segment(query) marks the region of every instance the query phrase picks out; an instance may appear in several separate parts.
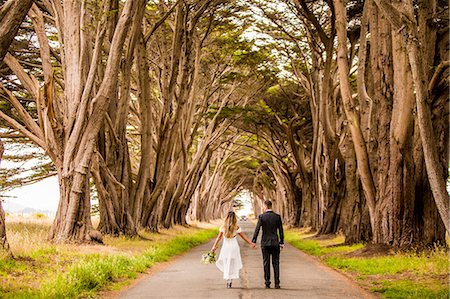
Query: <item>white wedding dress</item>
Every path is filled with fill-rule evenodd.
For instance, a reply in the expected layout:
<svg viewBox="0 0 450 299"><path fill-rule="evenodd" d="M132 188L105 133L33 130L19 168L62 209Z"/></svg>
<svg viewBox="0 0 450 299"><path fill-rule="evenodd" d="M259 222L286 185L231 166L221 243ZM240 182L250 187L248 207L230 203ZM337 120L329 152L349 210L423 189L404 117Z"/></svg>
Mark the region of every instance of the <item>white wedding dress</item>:
<svg viewBox="0 0 450 299"><path fill-rule="evenodd" d="M226 238L224 234L223 238L223 242L219 257L216 262L216 266L223 272L223 278L227 280L232 279L239 279L239 271L242 267L242 262L240 252L240 248L237 239L237 234L242 232L241 227L234 233L232 238ZM221 227L220 232L224 233L223 227Z"/></svg>

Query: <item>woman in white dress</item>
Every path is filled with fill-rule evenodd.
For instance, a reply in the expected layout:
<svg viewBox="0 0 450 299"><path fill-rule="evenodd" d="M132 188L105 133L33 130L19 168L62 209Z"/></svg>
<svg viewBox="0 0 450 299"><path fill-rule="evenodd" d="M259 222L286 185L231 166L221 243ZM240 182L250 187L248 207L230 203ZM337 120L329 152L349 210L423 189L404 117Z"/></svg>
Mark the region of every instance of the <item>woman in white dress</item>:
<svg viewBox="0 0 450 299"><path fill-rule="evenodd" d="M212 251L216 251L218 245L223 235L224 239L218 260L216 261L216 265L223 273L223 277L227 282L227 288L231 288L232 284L232 279L239 279L239 271L242 267L242 264L239 245L236 236L238 235L253 248L257 246L249 240L242 231L240 227L237 226L237 218L235 212L230 211L225 219L224 224L220 229L218 236L212 248Z"/></svg>

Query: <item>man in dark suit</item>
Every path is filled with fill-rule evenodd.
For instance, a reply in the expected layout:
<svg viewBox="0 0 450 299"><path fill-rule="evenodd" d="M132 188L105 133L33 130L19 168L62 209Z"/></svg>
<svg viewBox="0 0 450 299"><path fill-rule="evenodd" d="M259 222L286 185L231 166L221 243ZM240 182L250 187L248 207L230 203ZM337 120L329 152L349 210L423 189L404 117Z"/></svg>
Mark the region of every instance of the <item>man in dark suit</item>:
<svg viewBox="0 0 450 299"><path fill-rule="evenodd" d="M262 233L261 246L263 258L264 272L265 282L266 288L270 288L270 259L272 256L272 263L274 271L275 288L280 289L279 270L279 265L280 249L284 249L284 234L282 224L281 216L272 211L272 203L269 199L264 202L265 212L258 217L258 222L256 226L252 240L255 244L261 227L263 232Z"/></svg>

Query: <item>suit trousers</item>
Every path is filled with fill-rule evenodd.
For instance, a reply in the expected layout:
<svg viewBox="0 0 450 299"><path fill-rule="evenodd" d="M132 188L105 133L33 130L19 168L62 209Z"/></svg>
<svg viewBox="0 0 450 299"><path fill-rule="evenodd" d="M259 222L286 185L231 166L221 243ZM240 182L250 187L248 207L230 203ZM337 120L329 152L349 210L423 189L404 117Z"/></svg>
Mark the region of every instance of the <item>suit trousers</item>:
<svg viewBox="0 0 450 299"><path fill-rule="evenodd" d="M270 275L271 277L270 268L270 260L272 257L272 263L274 271L274 276L275 286L276 286L280 284L279 273L279 271L280 246L261 246L263 258L264 272L265 283L268 287L270 284Z"/></svg>

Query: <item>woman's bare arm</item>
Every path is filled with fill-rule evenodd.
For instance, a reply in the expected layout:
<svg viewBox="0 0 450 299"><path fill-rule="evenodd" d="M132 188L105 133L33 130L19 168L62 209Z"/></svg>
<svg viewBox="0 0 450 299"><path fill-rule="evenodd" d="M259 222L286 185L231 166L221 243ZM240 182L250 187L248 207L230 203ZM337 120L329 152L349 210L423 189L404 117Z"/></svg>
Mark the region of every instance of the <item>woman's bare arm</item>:
<svg viewBox="0 0 450 299"><path fill-rule="evenodd" d="M215 242L213 246L211 251L215 252L214 251L217 249L217 246L221 239L223 235L223 232L219 232L218 237L217 237Z"/></svg>
<svg viewBox="0 0 450 299"><path fill-rule="evenodd" d="M256 245L249 240L246 235L242 232L240 232L239 235L242 239L248 243L252 248L256 248Z"/></svg>

